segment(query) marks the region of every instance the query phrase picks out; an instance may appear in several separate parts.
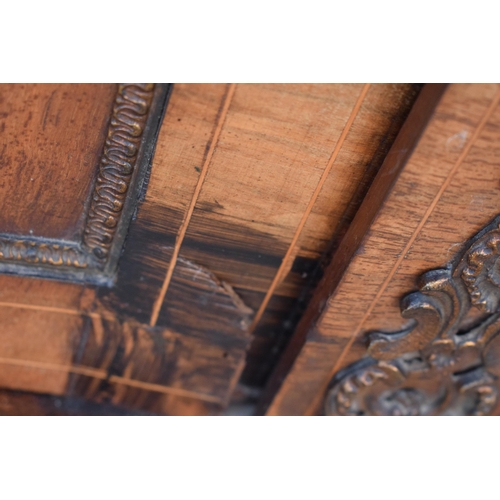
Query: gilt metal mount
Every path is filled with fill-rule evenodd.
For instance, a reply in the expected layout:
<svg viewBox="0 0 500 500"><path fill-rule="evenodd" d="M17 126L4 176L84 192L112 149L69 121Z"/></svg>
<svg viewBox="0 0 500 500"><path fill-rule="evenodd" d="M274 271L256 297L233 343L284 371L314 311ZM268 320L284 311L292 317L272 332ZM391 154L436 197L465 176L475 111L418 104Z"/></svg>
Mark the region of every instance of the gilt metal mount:
<svg viewBox="0 0 500 500"><path fill-rule="evenodd" d="M375 331L367 333L368 345L367 356L338 373L333 379L326 396L325 411L327 415L484 415L497 413L500 397L500 214L465 245L465 250L445 268L428 271L419 278L419 290L404 297L401 304L401 315L410 321L409 325L397 332L389 333Z"/></svg>

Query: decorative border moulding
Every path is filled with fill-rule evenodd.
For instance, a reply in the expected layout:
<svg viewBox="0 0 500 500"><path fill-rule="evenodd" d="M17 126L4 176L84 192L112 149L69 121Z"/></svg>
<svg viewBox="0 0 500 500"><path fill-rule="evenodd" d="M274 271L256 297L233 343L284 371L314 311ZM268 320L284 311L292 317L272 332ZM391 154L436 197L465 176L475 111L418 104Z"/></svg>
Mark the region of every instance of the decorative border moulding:
<svg viewBox="0 0 500 500"><path fill-rule="evenodd" d="M498 413L500 384L500 215L468 242L463 252L445 268L428 271L420 277L419 290L404 297L401 304L402 316L410 320L409 326L395 333L368 332L368 355L338 373L332 380L325 401L325 413L330 415L474 415Z"/></svg>
<svg viewBox="0 0 500 500"><path fill-rule="evenodd" d="M82 242L73 242L24 237L5 234L0 235L0 272L60 279L83 281L100 284L110 283L115 271L131 218L137 206L138 199L149 170L159 129L171 86L167 84L119 84L95 183L92 192Z"/></svg>

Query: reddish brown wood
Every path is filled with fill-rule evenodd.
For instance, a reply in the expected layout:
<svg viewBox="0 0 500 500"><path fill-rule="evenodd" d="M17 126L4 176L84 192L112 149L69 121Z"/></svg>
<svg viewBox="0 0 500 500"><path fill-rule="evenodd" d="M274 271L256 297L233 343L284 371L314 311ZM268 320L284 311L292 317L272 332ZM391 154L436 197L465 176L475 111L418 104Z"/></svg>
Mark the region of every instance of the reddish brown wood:
<svg viewBox="0 0 500 500"><path fill-rule="evenodd" d="M308 332L307 341L268 410L268 414L322 414L323 399L329 383L335 374L365 356L369 331L399 331L401 327L400 298L419 288L415 280L425 271L446 266L466 241L487 225L500 210L497 186L498 178L495 145L498 140L498 129L500 93L497 85L457 85L448 87L414 150L352 257L348 260L348 268L342 267L343 274L315 324Z"/></svg>
<svg viewBox="0 0 500 500"><path fill-rule="evenodd" d="M0 166L3 174L0 183L0 232L26 236L75 240L81 239L88 201L102 151L117 86L113 84L1 84L0 89Z"/></svg>
<svg viewBox="0 0 500 500"><path fill-rule="evenodd" d="M352 258L358 250L373 221L411 154L420 137L445 89L445 85L429 84L424 87L404 124L354 219L320 282L306 311L298 325L293 337L286 351L276 367L257 409L257 413L264 413L277 393L310 334L319 316L325 308L328 300L339 283Z"/></svg>
<svg viewBox="0 0 500 500"><path fill-rule="evenodd" d="M87 399L102 405L112 404L143 411L170 415L223 413L239 380L258 387L262 385L289 336L294 319L289 312L299 311L307 301L307 288L315 285L321 273L320 261L325 263L344 235L405 118L420 87L409 85L308 85L182 85L175 85L158 139L147 190L143 191L119 264L118 273L110 286L87 286L2 277L5 288L0 294L0 317L6 316L5 355L0 361L0 386ZM106 99L98 96L85 117L104 110ZM49 140L56 141L74 130L51 132ZM254 398L257 391L240 386L238 392ZM95 145L91 140L81 152L89 155ZM64 104L60 119L73 108ZM68 144L60 141L59 159ZM32 200L33 192L26 190L26 199ZM77 196L65 201L73 207ZM37 325L48 331L40 336ZM43 219L49 226L55 219Z"/></svg>

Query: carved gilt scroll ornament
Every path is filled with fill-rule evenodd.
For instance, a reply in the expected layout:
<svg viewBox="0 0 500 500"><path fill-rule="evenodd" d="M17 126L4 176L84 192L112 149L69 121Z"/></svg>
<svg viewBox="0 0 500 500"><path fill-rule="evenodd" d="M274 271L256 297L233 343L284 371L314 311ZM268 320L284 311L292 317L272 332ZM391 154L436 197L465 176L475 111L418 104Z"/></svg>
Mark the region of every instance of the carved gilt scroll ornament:
<svg viewBox="0 0 500 500"><path fill-rule="evenodd" d="M410 325L394 333L368 332L368 355L340 372L333 379L326 397L325 408L326 415L485 415L495 413L499 399L500 377L500 215L468 242L465 250L446 268L428 271L420 277L419 290L404 297L401 304L401 315L410 321Z"/></svg>

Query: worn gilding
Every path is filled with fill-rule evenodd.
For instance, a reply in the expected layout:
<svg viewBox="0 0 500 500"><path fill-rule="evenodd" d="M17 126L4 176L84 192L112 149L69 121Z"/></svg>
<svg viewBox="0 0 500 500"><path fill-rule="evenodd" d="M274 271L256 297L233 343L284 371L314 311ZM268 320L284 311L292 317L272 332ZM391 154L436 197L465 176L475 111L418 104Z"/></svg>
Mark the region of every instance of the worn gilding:
<svg viewBox="0 0 500 500"><path fill-rule="evenodd" d="M402 316L410 321L406 327L396 332L368 332L368 356L339 372L333 379L325 401L325 412L329 415L482 415L495 413L499 402L500 377L500 215L465 245L465 250L445 268L428 271L421 276L418 291L405 296L401 303Z"/></svg>

